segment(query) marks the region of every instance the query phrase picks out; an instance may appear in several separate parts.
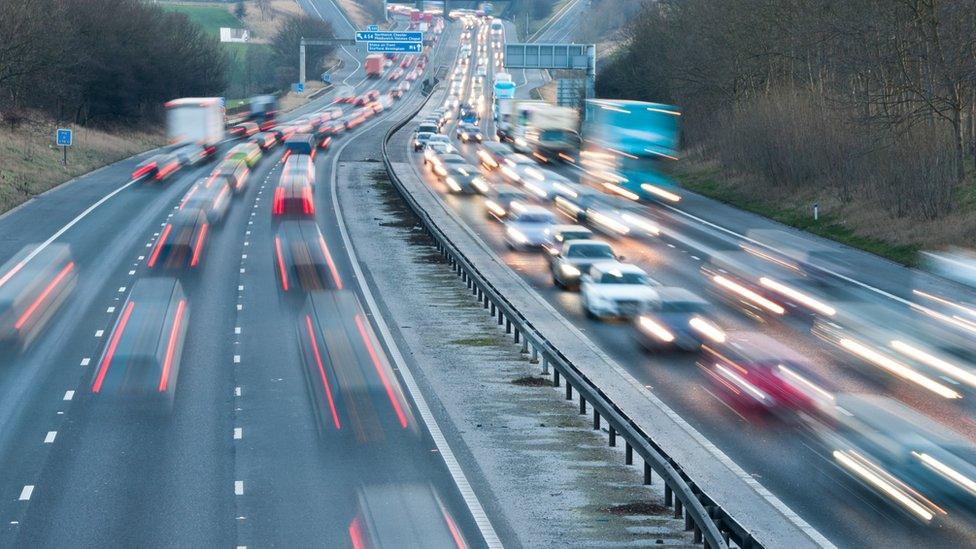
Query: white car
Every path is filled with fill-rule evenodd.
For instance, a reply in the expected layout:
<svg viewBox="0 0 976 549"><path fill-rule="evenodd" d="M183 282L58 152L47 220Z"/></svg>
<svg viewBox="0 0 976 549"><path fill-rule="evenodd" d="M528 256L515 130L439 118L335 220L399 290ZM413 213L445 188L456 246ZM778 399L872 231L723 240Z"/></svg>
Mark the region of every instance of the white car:
<svg viewBox="0 0 976 549"><path fill-rule="evenodd" d="M511 210L505 223L506 227L505 239L508 247L515 250L523 250L542 247L549 239L549 229L557 223L554 215L548 210L540 206L517 202L512 204Z"/></svg>
<svg viewBox="0 0 976 549"><path fill-rule="evenodd" d="M656 288L661 285L649 277L645 271L634 265L612 261L592 265L589 273L582 276L580 288L582 303L587 316L593 318L633 318L652 307L659 299Z"/></svg>

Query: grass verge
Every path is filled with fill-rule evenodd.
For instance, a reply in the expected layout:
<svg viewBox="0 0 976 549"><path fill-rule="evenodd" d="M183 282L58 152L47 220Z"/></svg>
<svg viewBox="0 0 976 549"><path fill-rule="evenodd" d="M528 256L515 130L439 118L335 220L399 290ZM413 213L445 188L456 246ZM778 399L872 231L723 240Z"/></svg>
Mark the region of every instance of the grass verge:
<svg viewBox="0 0 976 549"><path fill-rule="evenodd" d="M837 216L830 214L819 215L819 220L814 221L808 208L781 204L774 205L738 190L736 186L725 182L722 174L716 168L695 164L686 164L675 174L681 186L708 197L750 212L755 213L793 227L881 256L910 267L917 267L919 246L899 244L857 234L855 230L849 227Z"/></svg>

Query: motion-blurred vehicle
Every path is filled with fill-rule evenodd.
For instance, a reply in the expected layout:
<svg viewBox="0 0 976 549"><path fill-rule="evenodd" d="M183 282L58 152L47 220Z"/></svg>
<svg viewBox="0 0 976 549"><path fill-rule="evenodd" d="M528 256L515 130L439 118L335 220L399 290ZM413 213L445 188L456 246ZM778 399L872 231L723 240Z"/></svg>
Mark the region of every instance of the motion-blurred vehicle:
<svg viewBox="0 0 976 549"><path fill-rule="evenodd" d="M558 254L551 257L550 269L554 285L563 289L578 290L582 275L587 273L594 264L618 260L610 244L598 240L586 239L557 240L557 236L550 229L550 239L547 249L560 248ZM559 231L558 237L564 239L566 233ZM558 225L554 227L566 227Z"/></svg>
<svg viewBox="0 0 976 549"><path fill-rule="evenodd" d="M452 193L467 194L473 194L479 192L483 192L481 188L487 189L487 186L481 177L478 169L470 164L452 164L448 166L444 175L437 177L449 188Z"/></svg>
<svg viewBox="0 0 976 549"><path fill-rule="evenodd" d="M225 157L225 159L233 161L238 160L245 162L249 168L253 168L260 160L262 156L262 151L260 146L252 142L246 142L238 144L231 148Z"/></svg>
<svg viewBox="0 0 976 549"><path fill-rule="evenodd" d="M398 380L354 292L347 290L310 293L298 321L299 339L309 395L323 436L356 445L369 445L372 451L385 446L395 451L404 441L404 436L412 439L419 435L418 426Z"/></svg>
<svg viewBox="0 0 976 549"><path fill-rule="evenodd" d="M616 260L596 263L590 267L589 272L580 276L580 290L582 305L587 316L593 318L605 318L609 317L631 319L649 309L659 298L656 287L661 285L649 277L645 271L636 265L620 263Z"/></svg>
<svg viewBox="0 0 976 549"><path fill-rule="evenodd" d="M69 296L76 284L78 270L67 244L53 243L39 250L35 244L23 248L0 268L0 346L23 349L27 348L45 328Z"/></svg>
<svg viewBox="0 0 976 549"><path fill-rule="evenodd" d="M515 153L506 144L492 141L482 143L478 150L477 155L481 163L488 169L495 169L502 165L504 160Z"/></svg>
<svg viewBox="0 0 976 549"><path fill-rule="evenodd" d="M237 137L249 137L261 131L259 125L253 122L242 122L231 127L228 132L231 135Z"/></svg>
<svg viewBox="0 0 976 549"><path fill-rule="evenodd" d="M482 134L481 130L477 125L468 123L462 123L457 125L455 136L463 142L473 142L482 143Z"/></svg>
<svg viewBox="0 0 976 549"><path fill-rule="evenodd" d="M891 506L917 522L937 526L957 516L971 522L976 506L976 446L964 436L895 400L879 395L842 393L829 399L821 417L806 417L824 452L839 469Z"/></svg>
<svg viewBox="0 0 976 549"><path fill-rule="evenodd" d="M150 255L147 262L147 267L156 270L171 270L194 269L199 266L206 243L209 229L209 223L206 211L196 208L183 208L175 211L173 216L164 226Z"/></svg>
<svg viewBox="0 0 976 549"><path fill-rule="evenodd" d="M790 418L799 412L817 414L824 404L833 399L827 384L814 375L810 361L798 352L769 336L758 332L730 331L719 341L703 341L699 365L732 404L739 409Z"/></svg>
<svg viewBox="0 0 976 549"><path fill-rule="evenodd" d="M422 132L418 132L414 134L413 145L413 151L418 152L424 150L431 137L436 134L429 132L426 131Z"/></svg>
<svg viewBox="0 0 976 549"><path fill-rule="evenodd" d="M342 284L323 236L314 220L285 220L278 225L274 239L275 272L283 292L302 291L306 292L330 289L342 289Z"/></svg>
<svg viewBox="0 0 976 549"><path fill-rule="evenodd" d="M164 277L142 278L135 282L120 312L98 364L92 384L92 393L110 395L115 398L160 406L164 410L171 406L175 394L189 316L188 302L178 279Z"/></svg>
<svg viewBox="0 0 976 549"><path fill-rule="evenodd" d="M219 225L223 221L229 209L232 193L230 186L225 179L202 179L191 187L180 203L179 209L199 209L205 213L209 222L213 226Z"/></svg>
<svg viewBox="0 0 976 549"><path fill-rule="evenodd" d="M486 195L485 204L488 216L493 217L500 221L506 218L514 205L525 205L529 204L529 196L519 189L511 185L502 184L492 186Z"/></svg>
<svg viewBox="0 0 976 549"><path fill-rule="evenodd" d="M224 160L215 168L210 177L211 180L224 180L230 185L232 190L238 194L242 192L249 178L250 172L246 162L239 160Z"/></svg>
<svg viewBox="0 0 976 549"><path fill-rule="evenodd" d="M526 250L541 247L549 241L549 230L555 223L555 218L551 212L540 206L517 202L512 204L505 222L506 227L505 238L507 248L515 250Z"/></svg>
<svg viewBox="0 0 976 549"><path fill-rule="evenodd" d="M308 133L301 133L292 135L284 143L287 154L292 155L298 154L311 156L313 160L317 149L316 144L316 140L314 136Z"/></svg>
<svg viewBox="0 0 976 549"><path fill-rule="evenodd" d="M703 342L720 343L725 342L725 332L710 319L714 316L714 307L708 302L687 289L678 287L656 287L657 300L635 318L634 324L637 341L647 350L664 350L677 349L685 351L698 350Z"/></svg>
<svg viewBox="0 0 976 549"><path fill-rule="evenodd" d="M444 505L431 485L411 482L404 482L397 484L377 484L364 486L358 490L357 512L348 528L351 547L365 549L421 547L431 547L464 549L468 546L456 521Z"/></svg>
<svg viewBox="0 0 976 549"><path fill-rule="evenodd" d="M167 153L155 155L138 164L132 175L132 180L137 180L152 179L158 181L162 181L180 169L181 165L179 158L175 154Z"/></svg>

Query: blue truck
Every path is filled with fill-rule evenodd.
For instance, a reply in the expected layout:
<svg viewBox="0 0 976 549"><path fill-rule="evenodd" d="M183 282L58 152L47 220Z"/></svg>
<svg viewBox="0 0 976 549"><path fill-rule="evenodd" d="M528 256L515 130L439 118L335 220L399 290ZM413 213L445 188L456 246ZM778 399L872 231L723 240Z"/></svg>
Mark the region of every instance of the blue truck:
<svg viewBox="0 0 976 549"><path fill-rule="evenodd" d="M585 106L585 117L582 129L584 145L581 160L586 180L599 186L611 186L626 196L644 198L660 198L669 194L666 189L675 185L668 175L670 164L677 159L679 146L680 108L670 105L629 100L587 99Z"/></svg>

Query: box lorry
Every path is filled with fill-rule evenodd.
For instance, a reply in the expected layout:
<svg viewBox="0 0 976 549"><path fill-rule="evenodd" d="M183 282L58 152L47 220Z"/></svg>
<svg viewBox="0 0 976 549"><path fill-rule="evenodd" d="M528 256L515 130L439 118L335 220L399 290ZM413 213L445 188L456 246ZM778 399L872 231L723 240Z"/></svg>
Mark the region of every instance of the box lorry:
<svg viewBox="0 0 976 549"><path fill-rule="evenodd" d="M216 145L224 136L225 124L225 110L223 97L209 97L205 98L187 98L175 99L165 103L167 135L170 144L187 144L194 143L207 147Z"/></svg>
<svg viewBox="0 0 976 549"><path fill-rule="evenodd" d="M366 57L364 66L367 77L374 78L380 77L384 66L384 58L382 54L371 54Z"/></svg>
<svg viewBox="0 0 976 549"><path fill-rule="evenodd" d="M674 182L667 174L670 162L677 158L679 145L680 110L677 106L629 100L586 99L585 116L582 131L584 151L588 152L584 178L597 185L610 184L619 186L645 199L660 196L662 187L674 187Z"/></svg>

